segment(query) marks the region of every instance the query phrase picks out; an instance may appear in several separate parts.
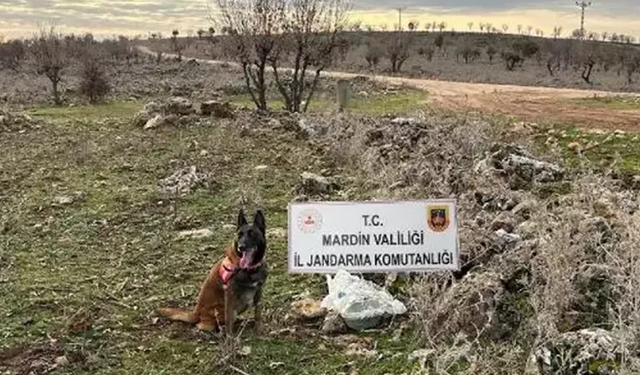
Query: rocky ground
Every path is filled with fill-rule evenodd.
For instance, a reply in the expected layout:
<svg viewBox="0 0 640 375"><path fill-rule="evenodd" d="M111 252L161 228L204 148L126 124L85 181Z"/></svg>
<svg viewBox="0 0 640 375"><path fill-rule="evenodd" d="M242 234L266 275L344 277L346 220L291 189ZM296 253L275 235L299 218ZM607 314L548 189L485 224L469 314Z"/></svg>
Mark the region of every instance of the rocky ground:
<svg viewBox="0 0 640 375"><path fill-rule="evenodd" d="M634 153L635 135L622 132L584 133L572 128L547 128L537 124L470 114L453 114L417 107L390 106L386 115L373 111L341 114L318 110L306 115L260 114L225 99L218 89L186 90L151 88L137 100L116 101L101 107L71 106L22 110L18 102L0 113L0 203L0 283L8 293L0 301L0 314L6 322L0 329L0 371L8 373L139 373L143 372L285 374L309 373L380 374L630 374L638 372L640 263L635 251L638 238L638 168ZM286 204L292 200L336 200L397 199L456 197L459 209L462 270L448 274L366 276L405 303L410 310L371 331L361 332L348 328L338 315L321 308L319 301L327 293L324 277L286 274ZM159 305L191 306L204 275L233 235L233 217L239 207L265 209L270 243L271 274L265 298L266 333L257 334L245 323L237 353L229 352L218 335L198 333L187 326L160 321L151 313ZM357 89L386 103L399 96L375 85Z"/></svg>

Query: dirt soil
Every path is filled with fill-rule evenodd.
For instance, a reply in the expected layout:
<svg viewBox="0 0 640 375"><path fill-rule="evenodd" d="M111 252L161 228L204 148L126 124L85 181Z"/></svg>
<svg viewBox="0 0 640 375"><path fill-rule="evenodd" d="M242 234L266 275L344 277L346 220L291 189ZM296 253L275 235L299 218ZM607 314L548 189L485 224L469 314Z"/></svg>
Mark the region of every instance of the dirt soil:
<svg viewBox="0 0 640 375"><path fill-rule="evenodd" d="M402 85L427 90L429 94L428 103L434 106L454 110L470 110L488 113L515 116L524 121L570 124L587 128L610 129L618 129L630 131L640 131L640 109L619 109L602 106L591 106L571 102L572 99L614 96L640 96L640 94L621 93L596 90L588 90L542 87L535 87L495 84L471 83L421 79L376 75L365 75L376 81L392 85ZM327 77L350 79L364 75L360 74L331 71L322 73ZM236 64L224 61L201 59L193 59L200 63L236 65ZM155 54L148 47L139 46L140 51L149 54ZM176 55L165 54L166 57L176 57ZM187 61L192 59L186 56Z"/></svg>

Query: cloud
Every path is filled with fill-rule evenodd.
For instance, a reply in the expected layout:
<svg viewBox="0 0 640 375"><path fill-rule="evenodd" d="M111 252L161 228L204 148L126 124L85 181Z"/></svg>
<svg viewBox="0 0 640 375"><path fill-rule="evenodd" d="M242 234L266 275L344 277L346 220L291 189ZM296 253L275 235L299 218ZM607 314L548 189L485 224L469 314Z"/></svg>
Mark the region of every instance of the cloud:
<svg viewBox="0 0 640 375"><path fill-rule="evenodd" d="M110 36L116 34L146 34L159 31L166 34L175 28L184 31L210 27L208 1L213 4L214 0L0 0L0 35L7 35L11 37L31 35L38 25L53 22L63 31L76 33L91 32L98 36ZM404 6L406 17L423 21L446 21L450 28L465 29L468 22L491 22L497 25L509 24L514 30L517 24L529 25L549 31L554 25L562 25L567 32L578 27L579 8L570 0L563 3L553 0L430 0L427 7L424 0L403 0L399 2L384 0L356 0L356 7L352 18L361 19L366 23L394 25L397 16L393 7ZM635 15L640 14L640 0L609 0L605 3L599 0L587 9L587 30L617 32L640 36L640 25Z"/></svg>

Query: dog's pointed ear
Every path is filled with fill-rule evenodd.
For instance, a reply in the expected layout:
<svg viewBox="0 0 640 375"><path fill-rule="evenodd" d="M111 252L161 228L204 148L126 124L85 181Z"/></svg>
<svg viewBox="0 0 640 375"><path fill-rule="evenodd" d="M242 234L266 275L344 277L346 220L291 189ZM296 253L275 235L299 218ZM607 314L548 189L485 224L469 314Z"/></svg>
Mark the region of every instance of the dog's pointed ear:
<svg viewBox="0 0 640 375"><path fill-rule="evenodd" d="M249 224L248 223L243 210L241 208L238 215L237 227L239 228L247 224Z"/></svg>
<svg viewBox="0 0 640 375"><path fill-rule="evenodd" d="M266 234L266 227L265 218L261 210L258 210L255 215L254 218L254 225L264 234Z"/></svg>

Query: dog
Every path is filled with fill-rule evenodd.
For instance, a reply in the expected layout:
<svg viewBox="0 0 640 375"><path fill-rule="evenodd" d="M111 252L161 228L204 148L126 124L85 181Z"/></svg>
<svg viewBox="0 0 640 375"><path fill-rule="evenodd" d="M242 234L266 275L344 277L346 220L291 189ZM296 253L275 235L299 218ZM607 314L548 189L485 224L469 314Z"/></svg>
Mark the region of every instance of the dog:
<svg viewBox="0 0 640 375"><path fill-rule="evenodd" d="M248 223L243 210L239 210L237 226L237 234L233 246L226 249L224 258L216 263L211 269L206 279L200 288L194 309L190 311L172 308L160 308L155 311L159 316L170 320L196 324L198 329L206 331L220 329L224 324L227 335L232 336L236 317L249 309L254 308L255 331L260 331L262 316L262 299L263 289L268 276L268 265L265 258L267 246L265 217L260 209L255 213L252 224Z"/></svg>

